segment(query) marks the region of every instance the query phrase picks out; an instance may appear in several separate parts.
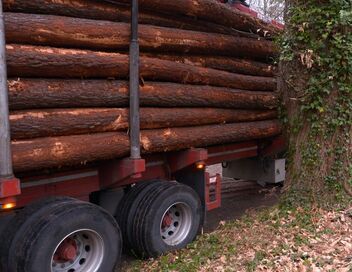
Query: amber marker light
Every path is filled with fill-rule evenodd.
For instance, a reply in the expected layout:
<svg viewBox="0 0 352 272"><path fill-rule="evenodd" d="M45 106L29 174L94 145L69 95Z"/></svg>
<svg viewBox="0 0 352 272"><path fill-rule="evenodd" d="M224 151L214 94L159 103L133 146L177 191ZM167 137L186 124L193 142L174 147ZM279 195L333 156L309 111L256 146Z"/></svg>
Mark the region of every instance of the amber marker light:
<svg viewBox="0 0 352 272"><path fill-rule="evenodd" d="M2 210L7 210L12 209L16 207L16 203L12 202L8 203L6 203L0 206Z"/></svg>
<svg viewBox="0 0 352 272"><path fill-rule="evenodd" d="M205 163L203 162L200 162L196 163L196 168L200 170L204 169L205 167Z"/></svg>

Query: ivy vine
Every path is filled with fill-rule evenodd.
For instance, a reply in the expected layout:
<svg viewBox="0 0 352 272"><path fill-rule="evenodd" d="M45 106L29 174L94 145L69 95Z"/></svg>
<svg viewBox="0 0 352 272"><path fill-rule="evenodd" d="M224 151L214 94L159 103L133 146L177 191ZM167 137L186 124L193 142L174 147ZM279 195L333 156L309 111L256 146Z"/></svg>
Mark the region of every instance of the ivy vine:
<svg viewBox="0 0 352 272"><path fill-rule="evenodd" d="M285 63L298 62L305 67L308 74L304 88L297 97L299 104L298 114L295 122L291 120L291 133L298 134L304 124L309 124L309 130L306 141L300 146L301 160L301 168L298 173L293 173L300 178L308 178L322 163L321 158L330 158L328 169L321 178L327 187L332 188L337 192L344 191L351 195L352 158L350 158L352 146L352 33L352 0L330 0L320 1L316 0L296 1L291 0L288 6L287 15L287 26L288 30L281 40L281 60Z"/></svg>

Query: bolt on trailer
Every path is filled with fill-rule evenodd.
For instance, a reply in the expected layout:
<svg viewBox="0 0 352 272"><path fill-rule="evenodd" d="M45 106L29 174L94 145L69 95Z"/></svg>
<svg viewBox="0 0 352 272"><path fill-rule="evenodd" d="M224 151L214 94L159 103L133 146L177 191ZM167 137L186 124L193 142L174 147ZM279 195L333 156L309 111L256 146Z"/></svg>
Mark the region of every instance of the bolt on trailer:
<svg viewBox="0 0 352 272"><path fill-rule="evenodd" d="M169 251L182 248L194 240L201 230L204 223L206 212L221 207L221 174L213 176L206 171L206 166L226 162L226 174L230 177L257 180L261 183L280 182L284 181L284 161L267 159L264 165L262 158L273 157L285 148L284 139L280 135L258 140L254 139L233 143L217 144L201 148L184 148L178 150L145 154L141 155L140 130L140 61L138 31L138 0L131 0L131 32L129 54L129 157L107 160L74 168L46 171L19 173L13 172L11 145L11 138L7 76L5 30L3 11L3 1L0 2L0 177L0 271L46 271L59 272L113 271L114 267L119 264L123 246L141 257L156 257Z"/></svg>

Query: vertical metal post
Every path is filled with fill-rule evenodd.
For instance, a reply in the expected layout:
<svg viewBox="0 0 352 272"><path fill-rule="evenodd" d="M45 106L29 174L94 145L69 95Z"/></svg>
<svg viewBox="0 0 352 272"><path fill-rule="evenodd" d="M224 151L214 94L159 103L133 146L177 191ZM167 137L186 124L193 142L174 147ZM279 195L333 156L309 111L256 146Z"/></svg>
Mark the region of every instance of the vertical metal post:
<svg viewBox="0 0 352 272"><path fill-rule="evenodd" d="M0 0L0 178L9 178L13 177L12 160L9 119L8 93L7 78L6 53L5 31L3 13L3 9L2 0Z"/></svg>
<svg viewBox="0 0 352 272"><path fill-rule="evenodd" d="M140 120L139 87L139 52L138 29L138 0L131 0L131 31L130 54L130 84L129 88L130 94L130 153L131 151L130 158L133 159L141 159L140 148Z"/></svg>

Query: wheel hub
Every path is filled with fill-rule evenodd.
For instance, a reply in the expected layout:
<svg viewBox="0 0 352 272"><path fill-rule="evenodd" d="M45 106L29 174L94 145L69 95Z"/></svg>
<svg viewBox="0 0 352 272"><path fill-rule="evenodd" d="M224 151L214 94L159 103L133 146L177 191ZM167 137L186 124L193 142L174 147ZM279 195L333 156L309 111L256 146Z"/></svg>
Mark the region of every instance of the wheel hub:
<svg viewBox="0 0 352 272"><path fill-rule="evenodd" d="M75 240L70 238L67 238L61 243L56 252L54 255L54 260L58 262L63 262L72 261L76 258L77 254L77 245Z"/></svg>
<svg viewBox="0 0 352 272"><path fill-rule="evenodd" d="M173 219L172 215L168 212L164 217L162 223L162 228L169 228L171 225L173 221Z"/></svg>
<svg viewBox="0 0 352 272"><path fill-rule="evenodd" d="M89 230L79 230L68 235L59 243L52 256L51 265L51 272L94 272L98 271L103 259L104 255L104 245L103 240L99 234L93 231Z"/></svg>
<svg viewBox="0 0 352 272"><path fill-rule="evenodd" d="M175 246L183 242L187 237L191 229L192 223L192 215L191 208L187 204L183 203L176 203L167 209L160 223L160 233L161 237L165 243L171 246Z"/></svg>

